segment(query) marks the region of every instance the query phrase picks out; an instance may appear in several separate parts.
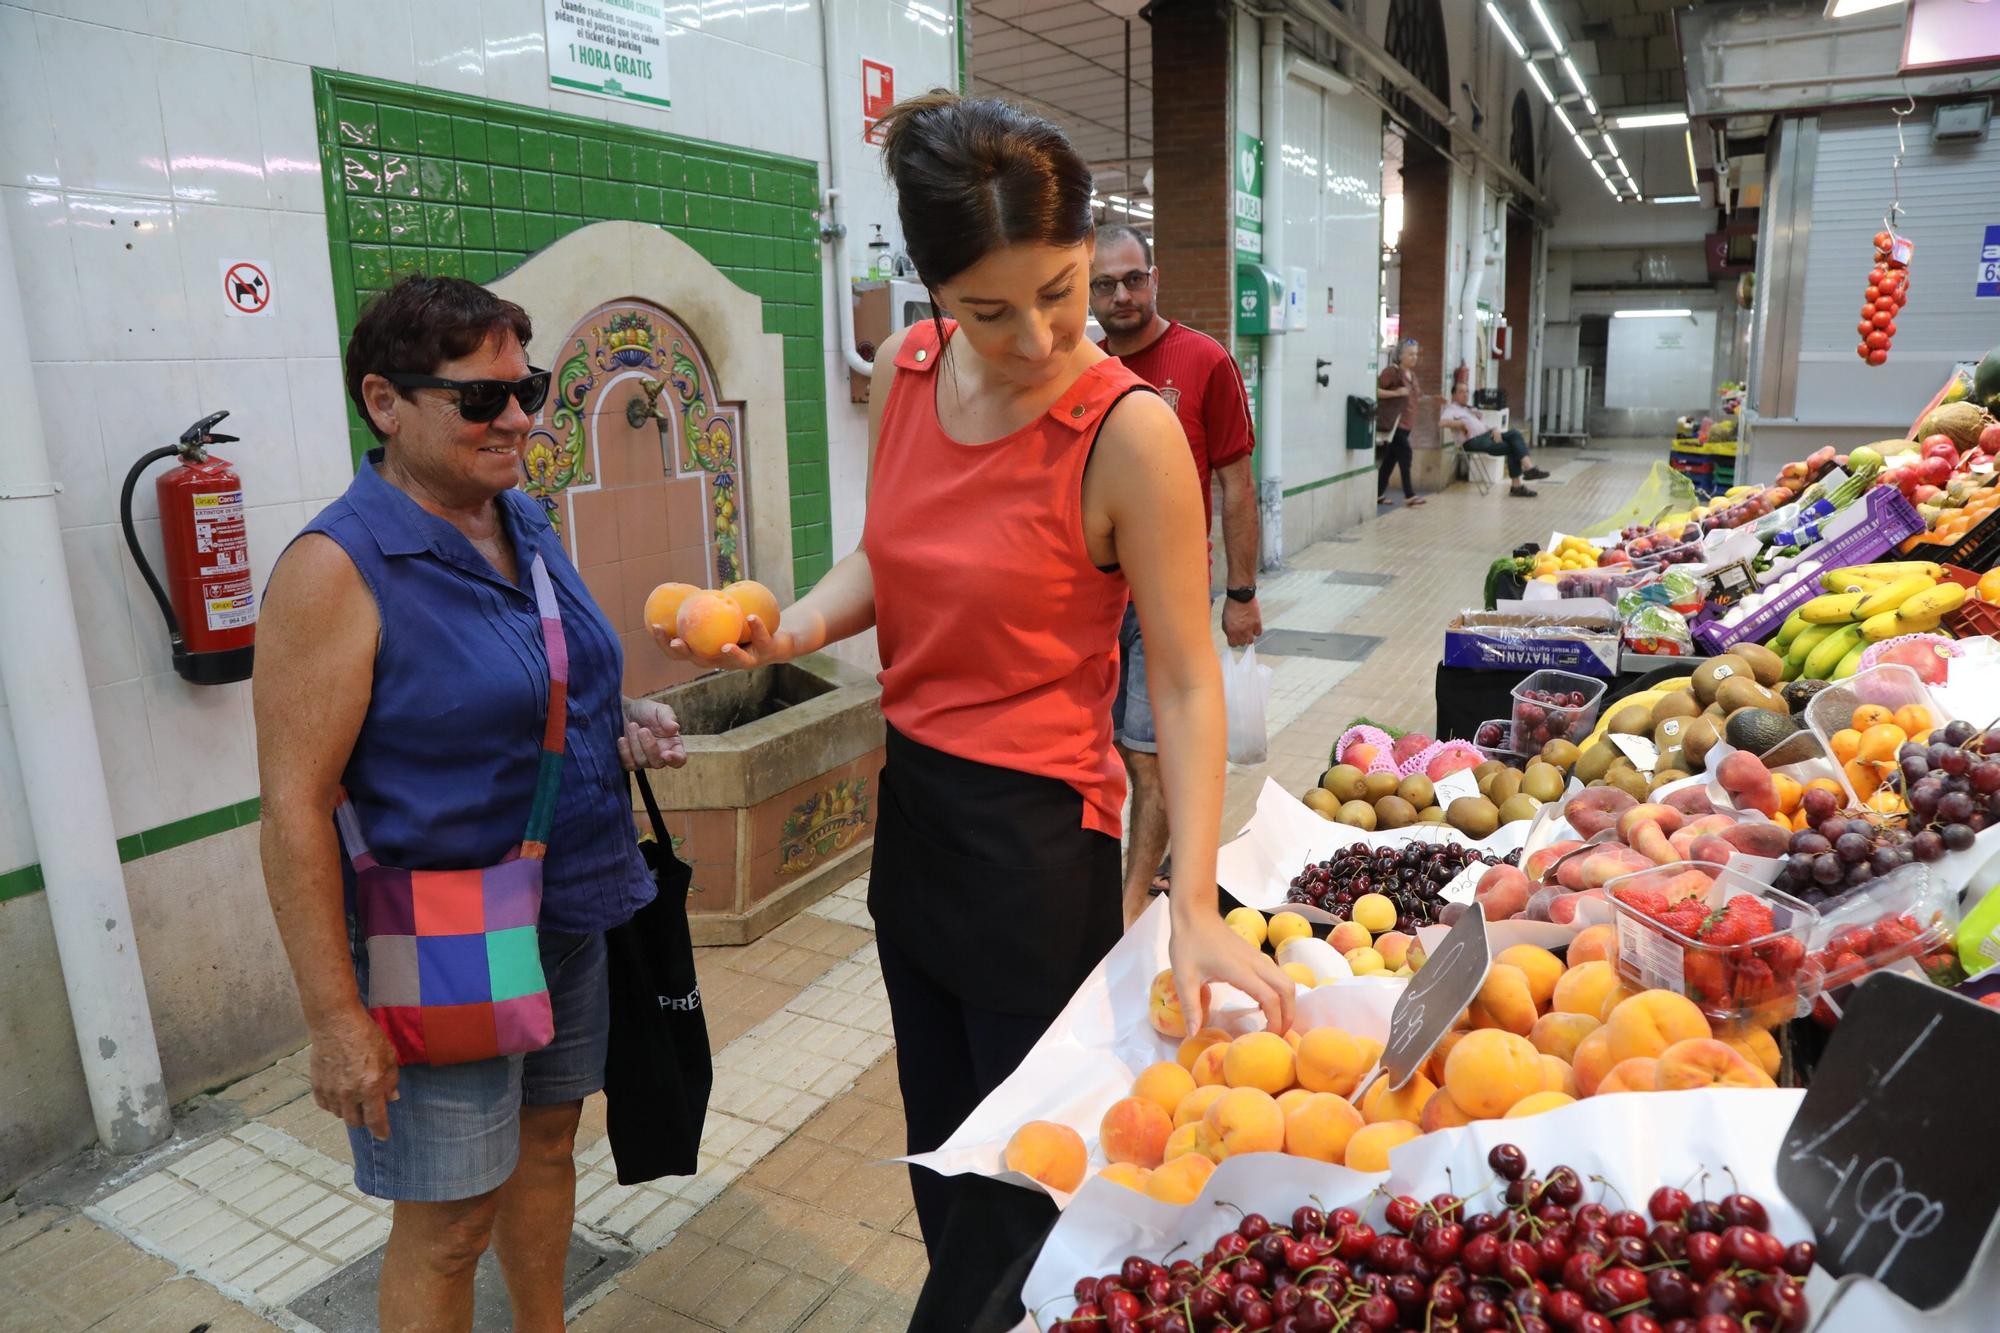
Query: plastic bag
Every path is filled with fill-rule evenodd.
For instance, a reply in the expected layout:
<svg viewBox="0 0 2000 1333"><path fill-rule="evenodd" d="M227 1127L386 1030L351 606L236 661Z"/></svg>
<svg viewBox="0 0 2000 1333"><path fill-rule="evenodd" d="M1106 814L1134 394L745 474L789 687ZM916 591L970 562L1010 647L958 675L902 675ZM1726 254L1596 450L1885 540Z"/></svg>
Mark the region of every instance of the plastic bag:
<svg viewBox="0 0 2000 1333"><path fill-rule="evenodd" d="M1273 675L1272 668L1258 664L1254 644L1245 647L1239 658L1224 650L1222 668L1227 724L1228 758L1231 763L1251 765L1265 762L1269 753L1266 713Z"/></svg>
<svg viewBox="0 0 2000 1333"><path fill-rule="evenodd" d="M1627 651L1645 655L1685 656L1693 653L1693 642L1685 618L1665 605L1645 604L1624 619L1623 642Z"/></svg>

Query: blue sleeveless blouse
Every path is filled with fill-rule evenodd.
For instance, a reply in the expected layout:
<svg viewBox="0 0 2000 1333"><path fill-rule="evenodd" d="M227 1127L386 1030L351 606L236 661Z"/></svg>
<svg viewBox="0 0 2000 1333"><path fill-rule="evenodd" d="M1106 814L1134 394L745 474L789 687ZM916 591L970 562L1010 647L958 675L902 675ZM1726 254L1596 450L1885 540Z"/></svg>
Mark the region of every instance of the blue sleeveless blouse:
<svg viewBox="0 0 2000 1333"><path fill-rule="evenodd" d="M522 839L531 806L547 705L548 668L532 585L509 583L456 529L378 475L380 448L370 452L347 491L301 530L327 535L347 553L376 600L381 626L370 704L343 777L370 848L381 864L414 870L478 868L497 863ZM638 849L630 804L630 782L616 751L623 732L621 643L587 590L537 501L516 489L496 498L523 576L537 550L543 555L560 605L570 662L566 749L556 817L549 837L540 927L562 933L594 933L623 922L654 897L655 886Z"/></svg>

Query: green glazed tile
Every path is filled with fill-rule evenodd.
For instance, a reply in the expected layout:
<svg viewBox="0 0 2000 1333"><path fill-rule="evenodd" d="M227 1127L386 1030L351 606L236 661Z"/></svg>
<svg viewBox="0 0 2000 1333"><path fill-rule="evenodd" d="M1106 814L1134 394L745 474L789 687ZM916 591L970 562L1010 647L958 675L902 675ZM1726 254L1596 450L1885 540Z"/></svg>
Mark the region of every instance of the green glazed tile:
<svg viewBox="0 0 2000 1333"><path fill-rule="evenodd" d="M490 282L499 274L499 262L497 256L489 252L467 252L464 258L464 278L481 284Z"/></svg>
<svg viewBox="0 0 2000 1333"><path fill-rule="evenodd" d="M390 276L394 281L413 273L423 273L427 270L428 258L426 250L421 246L392 245L389 249Z"/></svg>
<svg viewBox="0 0 2000 1333"><path fill-rule="evenodd" d="M663 192L656 187L642 184L634 187L634 199L636 220L649 223L661 223L665 220L663 210Z"/></svg>
<svg viewBox="0 0 2000 1333"><path fill-rule="evenodd" d="M357 288L374 289L386 288L389 284L391 269L388 247L369 245L355 245L350 247L351 268Z"/></svg>
<svg viewBox="0 0 2000 1333"><path fill-rule="evenodd" d="M545 247L555 239L556 233L555 227L556 219L552 213L531 212L525 215L526 223L526 247L531 252Z"/></svg>
<svg viewBox="0 0 2000 1333"><path fill-rule="evenodd" d="M461 244L469 250L490 250L494 245L494 216L490 209L460 206L459 214L462 239Z"/></svg>
<svg viewBox="0 0 2000 1333"><path fill-rule="evenodd" d="M407 108L384 104L379 110L378 119L381 148L399 152L414 152L418 150L417 118L415 112Z"/></svg>
<svg viewBox="0 0 2000 1333"><path fill-rule="evenodd" d="M555 212L572 215L581 213L583 206L583 192L581 182L577 176L557 174L553 178Z"/></svg>
<svg viewBox="0 0 2000 1333"><path fill-rule="evenodd" d="M635 147L631 150L633 159L630 175L640 184L656 186L662 184L661 154L649 148ZM614 149L614 162L616 158Z"/></svg>
<svg viewBox="0 0 2000 1333"><path fill-rule="evenodd" d="M620 142L609 146L609 174L616 180L638 182L638 161L640 154L635 145Z"/></svg>
<svg viewBox="0 0 2000 1333"><path fill-rule="evenodd" d="M593 138L585 138L580 143L579 170L584 176L605 177L611 173L611 150L609 145L602 140Z"/></svg>
<svg viewBox="0 0 2000 1333"><path fill-rule="evenodd" d="M662 212L661 221L673 226L684 227L688 225L688 213L687 196L679 190L664 190L662 194Z"/></svg>
<svg viewBox="0 0 2000 1333"><path fill-rule="evenodd" d="M432 247L456 247L461 244L461 229L458 208L449 204L427 204L423 205L426 243Z"/></svg>
<svg viewBox="0 0 2000 1333"><path fill-rule="evenodd" d="M490 168L474 163L458 162L454 167L456 199L462 204L485 205L491 203Z"/></svg>
<svg viewBox="0 0 2000 1333"><path fill-rule="evenodd" d="M551 167L553 159L550 136L545 130L525 128L520 131L520 164L525 168L546 171Z"/></svg>
<svg viewBox="0 0 2000 1333"><path fill-rule="evenodd" d="M550 164L552 170L576 175L581 170L581 156L579 143L575 134L555 133L550 136L551 159Z"/></svg>
<svg viewBox="0 0 2000 1333"><path fill-rule="evenodd" d="M492 202L496 207L517 208L523 204L522 173L514 168L495 166L489 170Z"/></svg>
<svg viewBox="0 0 2000 1333"><path fill-rule="evenodd" d="M463 258L461 252L455 249L433 249L428 253L427 271L434 276L457 277L464 277Z"/></svg>
<svg viewBox="0 0 2000 1333"><path fill-rule="evenodd" d="M556 217L556 233L558 238L567 236L584 226L588 225L588 220L578 216L559 213Z"/></svg>
<svg viewBox="0 0 2000 1333"><path fill-rule="evenodd" d="M346 193L358 195L380 195L383 191L381 155L372 151L349 150L341 154L341 172Z"/></svg>
<svg viewBox="0 0 2000 1333"><path fill-rule="evenodd" d="M480 120L465 116L453 116L452 121L452 154L462 161L484 162L490 159L487 137L487 125Z"/></svg>
<svg viewBox="0 0 2000 1333"><path fill-rule="evenodd" d="M343 98L336 101L337 130L339 142L345 145L376 148L380 142L377 108L372 102Z"/></svg>
<svg viewBox="0 0 2000 1333"><path fill-rule="evenodd" d="M395 155L384 155L382 161L382 193L395 197L416 199L420 197L420 183L415 160Z"/></svg>
<svg viewBox="0 0 2000 1333"><path fill-rule="evenodd" d="M608 181L586 176L581 183L581 212L593 218L610 219L619 217L614 190Z"/></svg>
<svg viewBox="0 0 2000 1333"><path fill-rule="evenodd" d="M419 197L431 202L451 202L456 194L455 165L450 160L432 157L417 158L418 168Z"/></svg>
<svg viewBox="0 0 2000 1333"><path fill-rule="evenodd" d="M415 202L400 200L390 200L386 205L388 239L395 244L423 244L425 239L424 205Z"/></svg>
<svg viewBox="0 0 2000 1333"><path fill-rule="evenodd" d="M687 226L693 229L704 230L710 227L714 209L714 201L706 194L692 194L687 197Z"/></svg>
<svg viewBox="0 0 2000 1333"><path fill-rule="evenodd" d="M524 171L521 176L522 186L522 206L528 209L542 211L552 211L554 207L554 178L545 171Z"/></svg>
<svg viewBox="0 0 2000 1333"><path fill-rule="evenodd" d="M452 128L450 115L428 110L417 112L417 129L420 151L428 155L449 156L452 151Z"/></svg>
<svg viewBox="0 0 2000 1333"><path fill-rule="evenodd" d="M501 166L519 166L521 159L521 132L512 126L495 123L486 126L486 153L492 163Z"/></svg>
<svg viewBox="0 0 2000 1333"><path fill-rule="evenodd" d="M389 239L383 200L357 198L349 201L346 207L348 223L348 236L350 241L358 243L381 243Z"/></svg>
<svg viewBox="0 0 2000 1333"><path fill-rule="evenodd" d="M516 250L524 248L527 243L526 215L515 209L495 209L493 215L494 245L499 250Z"/></svg>

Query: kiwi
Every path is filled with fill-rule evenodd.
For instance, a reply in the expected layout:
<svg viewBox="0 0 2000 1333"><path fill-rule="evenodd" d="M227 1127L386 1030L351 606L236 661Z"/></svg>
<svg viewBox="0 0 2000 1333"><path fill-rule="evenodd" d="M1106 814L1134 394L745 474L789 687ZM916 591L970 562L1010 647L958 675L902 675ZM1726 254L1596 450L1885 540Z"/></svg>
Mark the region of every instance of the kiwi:
<svg viewBox="0 0 2000 1333"><path fill-rule="evenodd" d="M1418 812L1417 819L1419 823L1435 824L1445 822L1445 810L1434 804Z"/></svg>
<svg viewBox="0 0 2000 1333"><path fill-rule="evenodd" d="M1775 652L1761 644L1745 643L1732 646L1731 654L1740 657L1748 662L1758 683L1768 688L1778 686L1782 680L1785 667L1784 659Z"/></svg>
<svg viewBox="0 0 2000 1333"><path fill-rule="evenodd" d="M1650 778L1630 767L1607 775L1609 784L1618 788L1639 801L1644 801L1650 792Z"/></svg>
<svg viewBox="0 0 2000 1333"><path fill-rule="evenodd" d="M1491 783L1482 794L1496 806L1504 803L1520 791L1523 775L1521 771L1509 768L1495 775Z"/></svg>
<svg viewBox="0 0 2000 1333"><path fill-rule="evenodd" d="M1523 776L1518 794L1525 795L1538 802L1548 802L1559 798L1566 786L1562 773L1552 765L1538 761L1529 765Z"/></svg>
<svg viewBox="0 0 2000 1333"><path fill-rule="evenodd" d="M1789 714L1789 709L1779 695L1746 676L1735 676L1724 681L1717 690L1715 701L1729 714L1743 708L1751 707Z"/></svg>
<svg viewBox="0 0 2000 1333"><path fill-rule="evenodd" d="M1755 674L1750 665L1743 657L1728 653L1710 659L1694 671L1691 686L1696 701L1705 707L1715 702L1720 685L1733 676L1748 675L1754 682Z"/></svg>
<svg viewBox="0 0 2000 1333"><path fill-rule="evenodd" d="M1361 799L1365 792L1365 773L1353 765L1339 764L1326 771L1321 780L1321 787L1342 802Z"/></svg>
<svg viewBox="0 0 2000 1333"><path fill-rule="evenodd" d="M1720 728L1714 719L1704 716L1693 721L1683 732L1681 738L1681 748L1688 764L1695 769L1704 766L1706 753L1720 740Z"/></svg>
<svg viewBox="0 0 2000 1333"><path fill-rule="evenodd" d="M1381 797L1374 804L1377 829L1398 829L1414 823L1416 819L1416 807L1409 801L1397 795L1392 794Z"/></svg>
<svg viewBox="0 0 2000 1333"><path fill-rule="evenodd" d="M1691 775L1687 772L1677 768L1660 770L1653 775L1650 785L1650 790L1656 790L1670 783L1683 780Z"/></svg>
<svg viewBox="0 0 2000 1333"><path fill-rule="evenodd" d="M1540 760L1553 766L1565 773L1574 768L1578 761L1581 753L1577 745L1567 739L1553 739L1546 744L1540 754Z"/></svg>
<svg viewBox="0 0 2000 1333"><path fill-rule="evenodd" d="M1651 717L1655 728L1666 719L1676 717L1691 717L1699 714L1701 708L1690 691L1681 688L1657 701L1653 707Z"/></svg>
<svg viewBox="0 0 2000 1333"><path fill-rule="evenodd" d="M1395 795L1407 802L1416 810L1420 810L1435 803L1434 785L1428 777L1422 774L1413 774L1402 779L1397 788Z"/></svg>
<svg viewBox="0 0 2000 1333"><path fill-rule="evenodd" d="M1475 839L1482 839L1491 835L1499 825L1499 809L1495 803L1483 797L1468 796L1455 799L1446 810L1445 821L1462 833Z"/></svg>
<svg viewBox="0 0 2000 1333"><path fill-rule="evenodd" d="M1587 785L1603 778L1606 770L1619 753L1613 745L1606 741L1597 741L1581 752L1572 769L1572 775Z"/></svg>
<svg viewBox="0 0 2000 1333"><path fill-rule="evenodd" d="M1507 824L1533 818L1542 803L1531 796L1521 793L1510 798L1499 806L1498 819L1501 824Z"/></svg>
<svg viewBox="0 0 2000 1333"><path fill-rule="evenodd" d="M1373 831L1377 826L1377 818L1375 808L1365 801L1356 799L1345 802L1339 809L1335 817L1336 821L1368 831Z"/></svg>
<svg viewBox="0 0 2000 1333"><path fill-rule="evenodd" d="M1473 777L1476 783L1483 783L1493 774L1509 766L1503 761L1489 759L1475 766L1471 771Z"/></svg>
<svg viewBox="0 0 2000 1333"><path fill-rule="evenodd" d="M1711 704L1704 709L1702 716L1716 722L1718 729L1727 716L1728 711L1717 704Z"/></svg>
<svg viewBox="0 0 2000 1333"><path fill-rule="evenodd" d="M1607 725L1607 732L1634 735L1647 735L1652 729L1651 710L1644 705L1635 704L1623 706L1612 715Z"/></svg>
<svg viewBox="0 0 2000 1333"><path fill-rule="evenodd" d="M1371 803L1395 792L1400 779L1394 772L1370 772L1364 775L1364 799Z"/></svg>
<svg viewBox="0 0 2000 1333"><path fill-rule="evenodd" d="M1657 749L1662 751L1679 745L1687 729L1696 719L1686 716L1670 716L1659 721L1653 729L1652 738Z"/></svg>
<svg viewBox="0 0 2000 1333"><path fill-rule="evenodd" d="M1304 804L1322 817L1330 820L1334 818L1342 803L1330 792L1322 788L1315 788L1305 793L1303 800Z"/></svg>

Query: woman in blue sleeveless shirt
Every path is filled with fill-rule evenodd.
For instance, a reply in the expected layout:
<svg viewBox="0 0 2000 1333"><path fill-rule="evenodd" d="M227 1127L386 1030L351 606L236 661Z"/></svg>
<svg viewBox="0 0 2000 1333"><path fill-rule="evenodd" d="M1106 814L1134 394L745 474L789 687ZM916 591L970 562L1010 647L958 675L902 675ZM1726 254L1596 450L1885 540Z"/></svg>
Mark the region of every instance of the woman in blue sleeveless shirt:
<svg viewBox="0 0 2000 1333"><path fill-rule="evenodd" d="M346 388L379 441L344 496L319 513L279 561L266 592L253 688L261 775L264 876L310 1029L315 1101L348 1123L359 1190L397 1202L378 1295L383 1328L470 1326L474 1263L492 1240L515 1306L516 1328L561 1328L563 1269L574 1204L573 1140L583 1099L603 1086L609 1011L603 931L629 919L655 892L636 843L626 770L686 762L672 711L653 701L621 699L622 650L536 502L515 489L531 413L548 394L548 375L527 365L530 320L521 308L460 279L409 277L364 311L346 351ZM367 973L343 887L346 865L331 814L344 788L377 863L412 870L492 867L521 841L532 801L550 696L550 670L530 567L539 554L552 581L570 666L560 794L547 844L538 940L554 1016L554 1041L524 1056L398 1068L393 1047L362 1005Z"/></svg>

